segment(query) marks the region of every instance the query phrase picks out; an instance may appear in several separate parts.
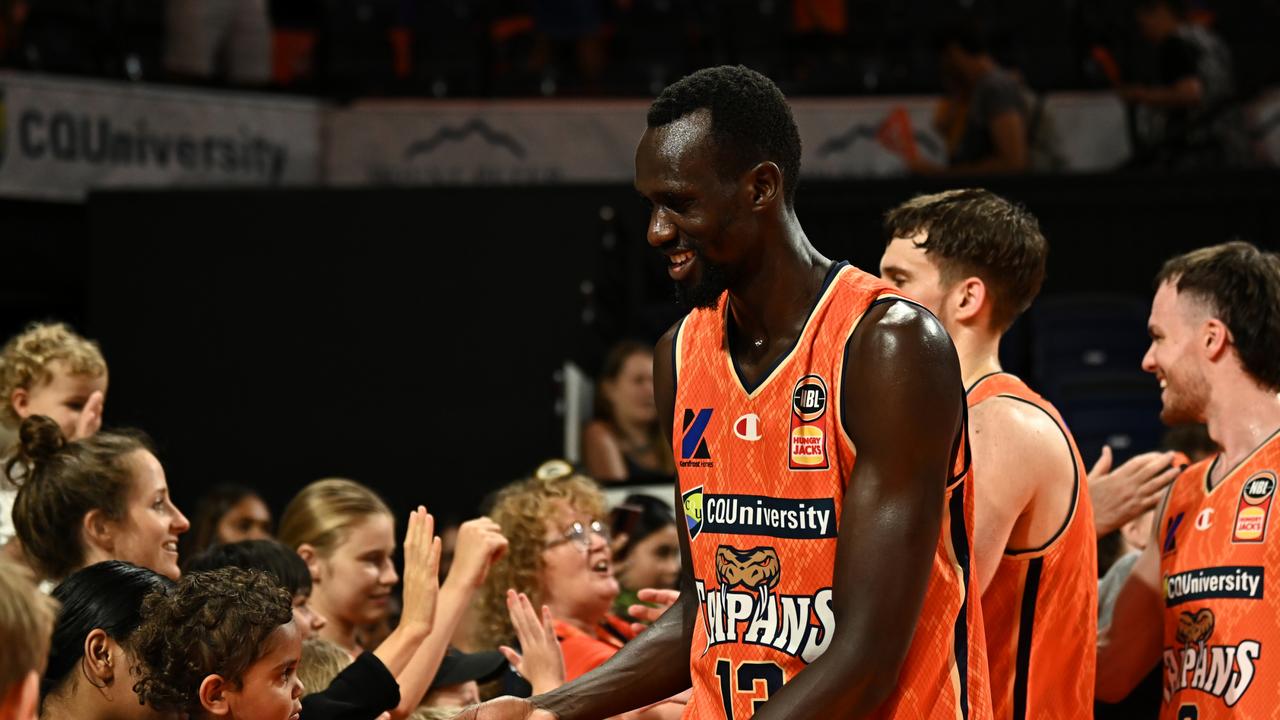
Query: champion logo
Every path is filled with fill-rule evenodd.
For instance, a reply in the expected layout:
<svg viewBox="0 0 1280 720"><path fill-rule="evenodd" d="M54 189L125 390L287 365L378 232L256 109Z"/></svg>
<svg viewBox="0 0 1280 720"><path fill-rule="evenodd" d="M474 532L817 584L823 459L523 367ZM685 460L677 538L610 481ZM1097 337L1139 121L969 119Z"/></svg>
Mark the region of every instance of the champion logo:
<svg viewBox="0 0 1280 720"><path fill-rule="evenodd" d="M1195 527L1198 531L1204 531L1209 529L1212 525L1212 517L1214 512L1214 508L1205 508L1196 516Z"/></svg>
<svg viewBox="0 0 1280 720"><path fill-rule="evenodd" d="M760 420L759 416L753 413L749 413L741 416L736 420L733 427L733 431L736 437L740 439L754 442L760 440L761 436L759 428Z"/></svg>

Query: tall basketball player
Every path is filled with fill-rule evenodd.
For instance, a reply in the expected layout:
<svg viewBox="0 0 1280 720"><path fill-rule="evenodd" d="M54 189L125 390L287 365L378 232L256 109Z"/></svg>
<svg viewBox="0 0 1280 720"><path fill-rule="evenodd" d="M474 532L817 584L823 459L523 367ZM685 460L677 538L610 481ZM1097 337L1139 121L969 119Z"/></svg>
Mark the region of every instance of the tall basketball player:
<svg viewBox="0 0 1280 720"><path fill-rule="evenodd" d="M1161 719L1280 718L1280 529L1271 530L1280 461L1280 257L1239 241L1193 251L1168 261L1159 274L1149 322L1152 343L1143 361L1144 369L1156 375L1162 388L1162 420L1168 425L1203 421L1222 452L1186 469L1173 483L1157 521L1155 538L1142 553L1117 598L1113 620L1098 636L1097 694L1106 701L1118 700L1159 663L1164 681Z"/></svg>
<svg viewBox="0 0 1280 720"><path fill-rule="evenodd" d="M971 504L961 379L954 349L937 319L874 277L818 254L801 229L794 207L800 156L800 137L785 99L768 78L740 66L702 70L668 87L651 107L636 155L636 188L652 205L647 241L666 256L679 293L694 309L658 342L654 393L661 413L671 419L684 566L680 599L657 623L597 670L551 693L525 701L506 698L479 707L478 718L604 718L666 698L693 685L687 718L989 718L980 610L969 559Z"/></svg>
<svg viewBox="0 0 1280 720"><path fill-rule="evenodd" d="M921 302L939 318L956 345L967 393L975 479L974 565L981 587L994 714L999 720L1092 718L1097 591L1096 540L1085 467L1072 437L1055 408L1018 378L1002 371L998 352L1003 333L1032 302L1043 280L1048 247L1034 215L996 195L982 189L964 189L917 197L889 211L885 221L887 247L881 262L882 277Z"/></svg>

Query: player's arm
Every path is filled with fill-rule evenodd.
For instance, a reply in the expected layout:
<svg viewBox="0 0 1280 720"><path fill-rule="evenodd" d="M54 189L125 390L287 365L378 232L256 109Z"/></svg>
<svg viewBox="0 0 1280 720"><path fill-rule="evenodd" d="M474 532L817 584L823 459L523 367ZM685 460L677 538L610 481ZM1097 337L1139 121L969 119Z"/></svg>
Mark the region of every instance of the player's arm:
<svg viewBox="0 0 1280 720"><path fill-rule="evenodd" d="M562 720L571 720L608 717L664 700L690 687L689 650L698 610L697 595L694 587L687 532L680 531L679 536L682 559L679 599L652 626L626 645L608 661L594 670L554 691L531 699L534 705L553 713ZM675 328L671 329L658 343L655 349L654 372L655 400L665 436L669 437L674 416L675 392L672 363L672 350ZM678 528L686 527L683 507L677 485L675 501Z"/></svg>
<svg viewBox="0 0 1280 720"><path fill-rule="evenodd" d="M1167 494L1152 529L1152 537L1131 569L1117 595L1110 625L1098 629L1095 684L1095 694L1098 700L1112 703L1122 701L1156 665L1161 655L1164 614L1160 573L1160 549L1158 532L1163 522Z"/></svg>
<svg viewBox="0 0 1280 720"><path fill-rule="evenodd" d="M970 437L975 471L974 570L984 593L994 577L1016 526L1032 522L1035 503L1042 502L1054 507L1055 494L1068 497L1076 480L1075 458L1061 431L1049 416L1040 410L1016 399L995 397L981 403L970 411ZM1058 529L1072 510L1068 501L1062 504L1064 515L1052 526ZM1025 546L1035 546L1048 539L1031 536Z"/></svg>
<svg viewBox="0 0 1280 720"><path fill-rule="evenodd" d="M840 398L846 411L844 425L857 449L857 459L845 493L834 572L833 603L835 630L825 653L787 683L754 716L760 720L811 718L857 718L871 714L896 687L899 672L910 645L926 592L944 510L946 484L953 471L953 454L963 413L963 394L957 357L950 340L935 317L909 303L892 303L871 309L848 343Z"/></svg>

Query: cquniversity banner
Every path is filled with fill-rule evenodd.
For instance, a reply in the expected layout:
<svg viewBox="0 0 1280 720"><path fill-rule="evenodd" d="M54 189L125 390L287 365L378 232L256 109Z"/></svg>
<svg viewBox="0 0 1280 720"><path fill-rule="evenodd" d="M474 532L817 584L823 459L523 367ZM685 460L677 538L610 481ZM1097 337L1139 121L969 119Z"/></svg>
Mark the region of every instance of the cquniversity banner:
<svg viewBox="0 0 1280 720"><path fill-rule="evenodd" d="M268 96L62 78L0 72L0 195L79 201L92 189L129 187L317 185L320 180L320 126L323 107L318 102Z"/></svg>

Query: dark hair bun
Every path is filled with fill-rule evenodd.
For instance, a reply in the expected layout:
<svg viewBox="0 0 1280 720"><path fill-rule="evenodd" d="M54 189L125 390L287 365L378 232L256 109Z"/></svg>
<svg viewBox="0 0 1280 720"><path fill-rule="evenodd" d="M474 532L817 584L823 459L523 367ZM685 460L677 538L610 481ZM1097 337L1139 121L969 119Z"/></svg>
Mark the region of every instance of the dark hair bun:
<svg viewBox="0 0 1280 720"><path fill-rule="evenodd" d="M63 448L67 442L58 424L48 417L41 415L33 415L23 420L19 430L19 454L25 460L32 463L40 463L50 458Z"/></svg>

